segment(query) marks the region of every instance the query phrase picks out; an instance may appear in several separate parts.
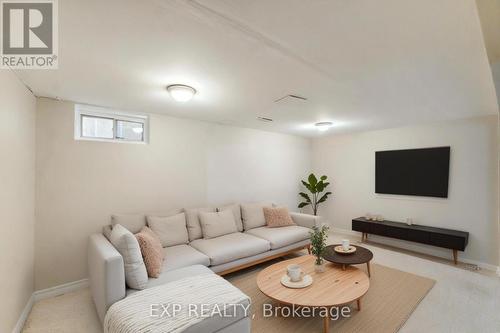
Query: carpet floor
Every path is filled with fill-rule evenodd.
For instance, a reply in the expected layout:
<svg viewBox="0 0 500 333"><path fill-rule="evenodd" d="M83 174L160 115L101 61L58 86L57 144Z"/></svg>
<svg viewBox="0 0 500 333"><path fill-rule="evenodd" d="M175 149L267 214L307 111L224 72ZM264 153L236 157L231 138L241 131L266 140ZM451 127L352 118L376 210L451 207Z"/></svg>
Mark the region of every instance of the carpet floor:
<svg viewBox="0 0 500 333"><path fill-rule="evenodd" d="M351 313L349 318L341 318L330 322L330 331L338 333L343 332L355 332L386 333L397 332L402 326L420 302L434 286L435 281L424 277L379 265L373 264L369 290L362 300L362 311L357 311L355 302L351 306ZM323 319L318 317L314 318L280 317L263 317L263 303L278 305L260 292L256 283L256 277L262 267L258 267L236 273L226 277L229 281L251 297L254 316L252 322L252 332L258 333L269 332L322 332L323 326ZM366 265L359 265L359 269L365 269Z"/></svg>

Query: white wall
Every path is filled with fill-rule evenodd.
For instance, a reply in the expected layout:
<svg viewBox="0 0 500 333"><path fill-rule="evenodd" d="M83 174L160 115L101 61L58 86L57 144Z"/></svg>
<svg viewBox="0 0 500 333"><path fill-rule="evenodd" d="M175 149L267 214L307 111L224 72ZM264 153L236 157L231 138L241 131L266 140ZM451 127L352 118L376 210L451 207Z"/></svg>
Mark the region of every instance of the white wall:
<svg viewBox="0 0 500 333"><path fill-rule="evenodd" d="M294 209L298 201L299 180L310 171L310 140L293 136L157 115L150 115L150 141L148 145L78 141L73 140L73 103L38 98L37 107L37 177L36 196L37 216L35 249L36 289L42 289L87 277L86 251L88 235L99 232L102 226L109 222L110 213L161 213L176 208L234 201L271 200L285 204Z"/></svg>
<svg viewBox="0 0 500 333"><path fill-rule="evenodd" d="M0 261L1 265L0 282L0 332L11 332L16 324L33 291L34 281L33 267L34 263L34 224L35 202L34 198L35 176L35 98L14 75L11 71L3 69L0 73L0 98L1 102L0 113L1 118L0 127L0 150L1 154L0 173Z"/></svg>
<svg viewBox="0 0 500 333"><path fill-rule="evenodd" d="M328 175L332 181L333 196L323 208L321 212L335 228L351 230L351 219L363 215L367 212L381 214L389 220L404 221L406 217L412 217L417 224L464 230L470 233L469 245L461 257L497 266L498 260L498 165L497 138L498 116L490 116L429 125L391 129L315 139L313 143L313 169L319 173ZM445 199L438 199L419 197L380 195L374 193L375 179L375 151L384 150L429 147L435 146L451 146L449 198ZM373 236L375 240L449 258L451 251Z"/></svg>

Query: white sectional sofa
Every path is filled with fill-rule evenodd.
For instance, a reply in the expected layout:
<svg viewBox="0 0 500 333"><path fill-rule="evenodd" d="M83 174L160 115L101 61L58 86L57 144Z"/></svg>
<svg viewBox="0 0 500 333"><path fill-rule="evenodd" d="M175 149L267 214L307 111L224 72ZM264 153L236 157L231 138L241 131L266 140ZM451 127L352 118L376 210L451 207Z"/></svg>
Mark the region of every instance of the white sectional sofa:
<svg viewBox="0 0 500 333"><path fill-rule="evenodd" d="M312 227L319 224L318 217L306 214L296 213L291 213L292 220L297 225L277 228L270 228L261 225L257 226L251 220L251 215L240 212L240 205L233 205L234 214L237 220L238 231L215 238L205 239L201 233L197 213L208 209L185 209L186 225L190 240L185 244L164 247L165 258L161 275L157 278L149 278L147 288L153 287L198 274L202 274L210 271L222 275L300 250L310 248L309 232ZM91 290L93 299L99 316L102 322L109 307L116 302L136 291L126 287L123 258L108 239L112 226L106 226L101 234L95 234L90 237L88 252L88 260ZM242 315L230 318L207 318L197 325L189 328L186 332L250 332L250 319ZM138 232L141 228L147 224L145 215L119 216L120 224L134 233Z"/></svg>

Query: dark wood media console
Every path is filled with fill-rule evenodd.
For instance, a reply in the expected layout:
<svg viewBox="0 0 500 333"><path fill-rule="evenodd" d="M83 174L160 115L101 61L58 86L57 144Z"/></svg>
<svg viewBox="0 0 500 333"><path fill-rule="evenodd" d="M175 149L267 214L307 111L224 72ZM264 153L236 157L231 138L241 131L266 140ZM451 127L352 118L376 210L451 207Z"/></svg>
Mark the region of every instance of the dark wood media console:
<svg viewBox="0 0 500 333"><path fill-rule="evenodd" d="M362 233L362 241L367 240L368 234L372 234L387 237L410 241L454 250L453 255L454 263L457 264L457 251L464 251L468 243L469 233L461 231L433 227L418 225L409 225L400 222L386 221L374 221L368 220L363 217L352 219L352 230L357 231Z"/></svg>

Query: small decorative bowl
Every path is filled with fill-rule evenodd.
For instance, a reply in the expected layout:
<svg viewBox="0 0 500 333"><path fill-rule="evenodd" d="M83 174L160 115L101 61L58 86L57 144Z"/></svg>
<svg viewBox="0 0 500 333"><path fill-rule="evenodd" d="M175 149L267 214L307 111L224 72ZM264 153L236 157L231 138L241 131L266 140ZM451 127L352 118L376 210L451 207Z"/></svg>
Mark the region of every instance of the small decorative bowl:
<svg viewBox="0 0 500 333"><path fill-rule="evenodd" d="M350 254L356 252L356 247L351 245L347 251L345 250L344 249L342 245L339 245L334 247L334 251L340 254Z"/></svg>

